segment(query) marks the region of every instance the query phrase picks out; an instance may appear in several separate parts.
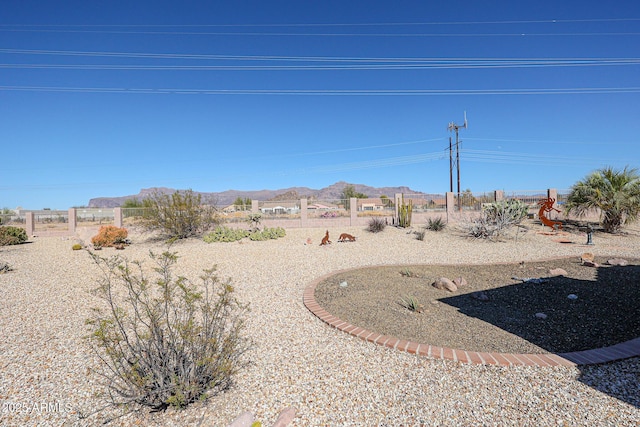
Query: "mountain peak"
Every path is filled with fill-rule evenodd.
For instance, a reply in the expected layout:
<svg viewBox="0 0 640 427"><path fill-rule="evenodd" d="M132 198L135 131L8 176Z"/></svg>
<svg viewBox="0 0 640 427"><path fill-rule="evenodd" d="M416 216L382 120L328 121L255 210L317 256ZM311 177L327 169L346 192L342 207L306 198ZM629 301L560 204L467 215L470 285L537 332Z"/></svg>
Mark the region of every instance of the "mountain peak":
<svg viewBox="0 0 640 427"><path fill-rule="evenodd" d="M213 201L219 207L227 206L234 203L237 198L257 200L276 200L280 201L289 200L296 200L304 197L311 199L330 201L335 201L341 199L343 190L349 185L353 186L356 192L365 194L369 197L379 197L383 195L390 197L397 193L425 194L405 186L395 187L373 187L362 184L353 184L343 181L339 181L329 186L316 191L307 187L293 187L276 190L258 190L250 191L228 190L221 192L199 192L205 202ZM140 190L137 195L92 198L89 202L88 207L105 208L120 207L126 200L133 199L142 200L155 193L170 194L180 190L164 187L153 187Z"/></svg>

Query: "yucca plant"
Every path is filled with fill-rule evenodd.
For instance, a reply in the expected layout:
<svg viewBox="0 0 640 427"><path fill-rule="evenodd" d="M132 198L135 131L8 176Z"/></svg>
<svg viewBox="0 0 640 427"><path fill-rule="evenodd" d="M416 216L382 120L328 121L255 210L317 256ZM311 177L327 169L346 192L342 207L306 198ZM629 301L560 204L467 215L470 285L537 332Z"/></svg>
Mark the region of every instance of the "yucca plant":
<svg viewBox="0 0 640 427"><path fill-rule="evenodd" d="M446 226L446 224L442 217L440 217L433 219L434 218L429 218L427 224L425 228L432 231L439 231L443 230Z"/></svg>

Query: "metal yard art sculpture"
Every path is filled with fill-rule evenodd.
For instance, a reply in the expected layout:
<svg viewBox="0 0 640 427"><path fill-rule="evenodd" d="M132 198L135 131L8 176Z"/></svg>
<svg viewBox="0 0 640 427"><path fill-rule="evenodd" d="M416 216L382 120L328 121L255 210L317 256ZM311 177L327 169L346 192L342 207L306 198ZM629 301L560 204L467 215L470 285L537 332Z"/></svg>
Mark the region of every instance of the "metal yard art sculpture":
<svg viewBox="0 0 640 427"><path fill-rule="evenodd" d="M562 229L562 224L560 221L556 221L549 219L544 214L552 211L561 212L561 211L553 207L556 200L557 199L548 197L549 198L538 201L538 205L541 205L538 215L542 223L547 226L552 228L554 231L558 229Z"/></svg>

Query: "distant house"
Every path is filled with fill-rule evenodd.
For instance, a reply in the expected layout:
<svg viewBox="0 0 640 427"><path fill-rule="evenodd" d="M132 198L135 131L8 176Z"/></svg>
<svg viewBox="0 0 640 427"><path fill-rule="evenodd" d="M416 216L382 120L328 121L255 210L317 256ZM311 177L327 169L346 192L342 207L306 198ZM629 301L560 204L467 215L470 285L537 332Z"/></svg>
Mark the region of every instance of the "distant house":
<svg viewBox="0 0 640 427"><path fill-rule="evenodd" d="M300 213L300 206L297 202L275 201L265 201L260 208L260 211L264 214L269 214L273 215L278 214L296 214Z"/></svg>
<svg viewBox="0 0 640 427"><path fill-rule="evenodd" d="M442 209L446 208L446 198L435 198L431 199L423 198L410 197L410 198L405 197L404 201L407 205L410 201L415 209Z"/></svg>
<svg viewBox="0 0 640 427"><path fill-rule="evenodd" d="M369 198L365 199L357 199L358 205L357 211L375 211L384 210L386 206L387 206L389 202L384 200L380 198Z"/></svg>
<svg viewBox="0 0 640 427"><path fill-rule="evenodd" d="M337 210L341 207L335 204L334 204L322 202L314 202L309 204L308 204L307 208L310 210Z"/></svg>
<svg viewBox="0 0 640 427"><path fill-rule="evenodd" d="M229 205L223 208L222 209L223 212L228 213L233 213L239 210L237 205L233 204L231 205Z"/></svg>

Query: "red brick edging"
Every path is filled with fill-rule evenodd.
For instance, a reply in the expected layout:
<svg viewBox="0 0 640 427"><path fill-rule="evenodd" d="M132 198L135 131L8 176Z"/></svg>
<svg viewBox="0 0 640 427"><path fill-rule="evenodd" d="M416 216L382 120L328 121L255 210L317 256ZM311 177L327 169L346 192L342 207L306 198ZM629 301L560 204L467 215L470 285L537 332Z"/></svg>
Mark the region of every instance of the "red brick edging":
<svg viewBox="0 0 640 427"><path fill-rule="evenodd" d="M317 285L329 277L350 270L340 270L321 277L315 280L306 287L303 294L303 301L306 307L316 316L330 326L366 341L413 354L439 359L451 360L463 363L508 366L570 366L596 364L610 362L640 355L640 337L608 347L596 349L565 353L519 354L479 352L454 349L404 340L370 331L358 326L353 325L327 312L315 299L315 290ZM352 270L363 268L359 267Z"/></svg>

